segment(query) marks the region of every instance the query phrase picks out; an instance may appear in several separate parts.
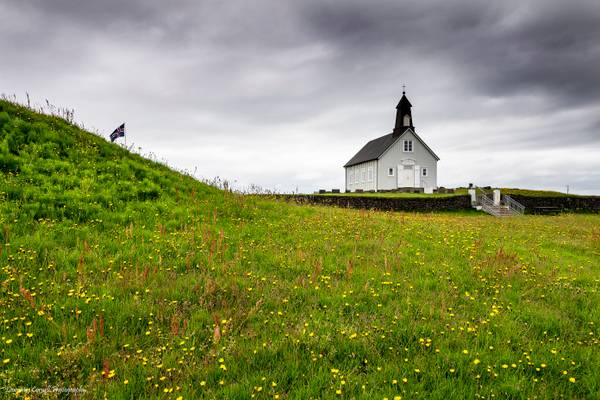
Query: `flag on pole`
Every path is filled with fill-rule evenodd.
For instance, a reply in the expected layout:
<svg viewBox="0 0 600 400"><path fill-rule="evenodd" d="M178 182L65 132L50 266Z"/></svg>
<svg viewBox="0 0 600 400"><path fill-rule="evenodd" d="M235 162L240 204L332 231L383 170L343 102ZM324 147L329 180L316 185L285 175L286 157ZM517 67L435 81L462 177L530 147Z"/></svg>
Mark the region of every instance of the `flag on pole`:
<svg viewBox="0 0 600 400"><path fill-rule="evenodd" d="M121 125L112 132L110 136L111 142L114 142L117 138L126 136L125 135L125 123L124 123Z"/></svg>

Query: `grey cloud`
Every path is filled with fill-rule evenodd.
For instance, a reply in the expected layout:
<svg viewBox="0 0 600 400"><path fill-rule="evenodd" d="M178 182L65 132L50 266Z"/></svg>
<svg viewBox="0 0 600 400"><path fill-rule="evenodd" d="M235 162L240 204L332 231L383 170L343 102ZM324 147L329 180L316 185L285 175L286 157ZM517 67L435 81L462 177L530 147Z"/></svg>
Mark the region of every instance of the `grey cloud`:
<svg viewBox="0 0 600 400"><path fill-rule="evenodd" d="M440 166L445 185L466 183L482 161L475 154L494 154L501 151L550 150L563 146L565 139L589 159L600 142L598 112L600 108L600 23L600 5L595 1L536 0L495 2L465 1L315 1L182 1L142 0L122 1L29 0L0 3L0 92L29 93L74 108L85 124L110 131L115 121L127 120L133 140L144 148L167 156L174 165L193 171L196 165L204 176L225 175L240 182L292 189L298 184L304 190L343 185L342 164L368 140L390 132L402 83L407 83L418 133L443 157ZM587 188L596 188L592 163L588 169L580 167L576 173ZM539 171L527 173L518 184L533 186L542 179ZM550 177L562 174L560 164L547 163L540 166ZM500 169L505 160L498 156L491 165ZM493 179L493 171L480 179ZM544 184L552 185L552 178L544 178Z"/></svg>

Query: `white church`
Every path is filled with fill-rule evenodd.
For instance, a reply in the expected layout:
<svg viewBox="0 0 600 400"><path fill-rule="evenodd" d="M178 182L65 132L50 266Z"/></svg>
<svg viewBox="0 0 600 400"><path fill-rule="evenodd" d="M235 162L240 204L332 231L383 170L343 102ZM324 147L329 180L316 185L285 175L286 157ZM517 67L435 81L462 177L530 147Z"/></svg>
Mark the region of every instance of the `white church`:
<svg viewBox="0 0 600 400"><path fill-rule="evenodd" d="M401 190L422 191L426 193L432 193L437 187L437 163L440 159L427 144L416 134L411 113L411 105L404 92L396 108L397 110L394 132L370 141L344 165L345 171L345 192L368 191L384 191Z"/></svg>

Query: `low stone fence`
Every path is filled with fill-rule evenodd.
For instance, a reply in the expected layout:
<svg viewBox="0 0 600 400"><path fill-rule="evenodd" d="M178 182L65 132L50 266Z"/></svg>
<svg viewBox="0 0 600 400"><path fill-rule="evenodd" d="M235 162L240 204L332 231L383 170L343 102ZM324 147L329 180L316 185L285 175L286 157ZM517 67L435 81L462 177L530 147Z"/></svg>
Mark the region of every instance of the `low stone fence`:
<svg viewBox="0 0 600 400"><path fill-rule="evenodd" d="M357 196L298 195L281 195L277 197L290 201L294 201L301 204L306 204L325 205L363 209L370 209L390 211L434 212L437 211L457 211L472 210L470 198L468 195L463 195L443 197L417 197L413 198L393 197Z"/></svg>
<svg viewBox="0 0 600 400"><path fill-rule="evenodd" d="M514 194L509 196L526 207L525 213L529 214L542 213L555 209L560 212L594 213L600 213L600 196L564 196L558 197L547 196L543 197L531 196L527 196Z"/></svg>
<svg viewBox="0 0 600 400"><path fill-rule="evenodd" d="M389 211L427 212L448 211L461 211L472 210L470 195L460 195L444 197L383 197L354 195L350 196L306 195L299 194L297 195L277 195L278 198L303 204L325 205L361 209L371 209ZM524 205L526 214L547 213L553 210L560 212L600 213L600 196L580 196L544 197L517 195L510 195L515 200Z"/></svg>

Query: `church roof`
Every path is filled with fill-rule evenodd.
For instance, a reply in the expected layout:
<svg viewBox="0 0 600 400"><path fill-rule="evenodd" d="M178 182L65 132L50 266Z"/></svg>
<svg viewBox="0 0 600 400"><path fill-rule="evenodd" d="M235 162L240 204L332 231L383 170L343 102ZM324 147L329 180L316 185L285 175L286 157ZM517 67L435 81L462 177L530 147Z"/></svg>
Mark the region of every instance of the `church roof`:
<svg viewBox="0 0 600 400"><path fill-rule="evenodd" d="M394 143L409 130L438 161L439 158L423 141L413 130L408 127L401 135L391 133L370 141L343 166L348 167L377 159Z"/></svg>
<svg viewBox="0 0 600 400"><path fill-rule="evenodd" d="M394 143L398 136L396 136L392 133L389 134L370 141L343 166L348 167L365 162L373 160L378 159L381 154Z"/></svg>

